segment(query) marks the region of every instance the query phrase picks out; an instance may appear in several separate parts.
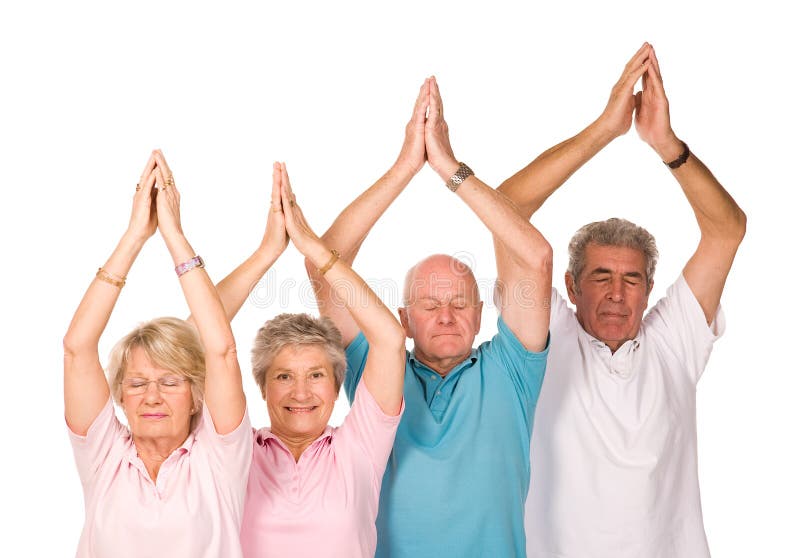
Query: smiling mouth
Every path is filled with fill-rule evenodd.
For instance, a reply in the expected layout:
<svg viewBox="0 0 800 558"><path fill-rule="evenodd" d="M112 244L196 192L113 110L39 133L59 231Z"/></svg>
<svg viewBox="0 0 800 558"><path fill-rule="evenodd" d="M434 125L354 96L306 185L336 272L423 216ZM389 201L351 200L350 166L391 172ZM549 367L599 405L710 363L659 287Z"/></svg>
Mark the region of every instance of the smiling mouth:
<svg viewBox="0 0 800 558"><path fill-rule="evenodd" d="M159 419L164 418L168 415L164 414L144 414L140 417L147 419Z"/></svg>
<svg viewBox="0 0 800 558"><path fill-rule="evenodd" d="M316 409L317 407L318 406L314 406L310 407L285 407L289 412L294 413L308 413Z"/></svg>

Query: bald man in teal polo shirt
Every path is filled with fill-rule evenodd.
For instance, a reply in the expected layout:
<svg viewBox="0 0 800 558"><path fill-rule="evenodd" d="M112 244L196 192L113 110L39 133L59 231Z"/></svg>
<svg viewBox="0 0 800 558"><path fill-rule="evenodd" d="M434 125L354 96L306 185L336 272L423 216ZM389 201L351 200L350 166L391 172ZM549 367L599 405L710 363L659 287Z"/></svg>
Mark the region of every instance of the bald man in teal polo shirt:
<svg viewBox="0 0 800 558"><path fill-rule="evenodd" d="M427 161L457 197L468 205L494 236L498 275L495 299L499 309L498 332L490 341L472 348L479 329L482 305L474 276L468 266L447 255L433 255L410 268L405 280L400 318L408 337L414 340L414 350L407 353L405 385L405 411L383 479L377 524L379 557L417 557L525 556L524 507L530 479L530 439L535 407L543 379L547 353L552 254L549 244L506 198L476 178L468 166L458 162L451 149L436 79L430 78L422 85L398 160L387 173L346 208L322 238L351 264L372 226ZM352 402L370 347L346 309L331 298L330 287L310 263L306 265L315 288L321 313L333 319L341 331L347 348L348 370L344 386Z"/></svg>

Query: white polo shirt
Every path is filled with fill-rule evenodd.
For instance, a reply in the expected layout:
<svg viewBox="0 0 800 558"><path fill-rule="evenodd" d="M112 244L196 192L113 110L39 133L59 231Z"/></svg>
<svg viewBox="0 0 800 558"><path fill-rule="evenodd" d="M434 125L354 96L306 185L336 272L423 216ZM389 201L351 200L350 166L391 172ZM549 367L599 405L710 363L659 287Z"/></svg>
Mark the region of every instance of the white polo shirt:
<svg viewBox="0 0 800 558"><path fill-rule="evenodd" d="M564 299L553 289L551 312L551 345L543 387L536 412L531 448L532 482L526 505L527 554L531 558L601 558L605 557L690 558L709 556L702 517L697 469L696 416L696 384L703 372L714 342L724 331L724 318L719 308L711 327L682 275L644 318L638 336L622 345L613 355L606 345L585 332Z"/></svg>

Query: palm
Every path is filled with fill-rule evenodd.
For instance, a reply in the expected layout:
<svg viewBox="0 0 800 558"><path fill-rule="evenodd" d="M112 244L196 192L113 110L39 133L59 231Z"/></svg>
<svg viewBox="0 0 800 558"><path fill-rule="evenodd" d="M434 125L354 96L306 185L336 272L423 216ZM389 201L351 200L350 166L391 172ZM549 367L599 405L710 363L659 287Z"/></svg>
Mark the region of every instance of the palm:
<svg viewBox="0 0 800 558"><path fill-rule="evenodd" d="M278 211L279 212L273 212L269 215L264 238L265 244L278 247L282 250L287 247L289 239L286 232L285 219L282 212Z"/></svg>
<svg viewBox="0 0 800 558"><path fill-rule="evenodd" d="M660 140L669 136L670 130L668 107L665 98L661 104L656 99L647 99L646 95L642 95L642 101L640 106L636 113L635 124L637 132L643 141L651 145L657 144Z"/></svg>

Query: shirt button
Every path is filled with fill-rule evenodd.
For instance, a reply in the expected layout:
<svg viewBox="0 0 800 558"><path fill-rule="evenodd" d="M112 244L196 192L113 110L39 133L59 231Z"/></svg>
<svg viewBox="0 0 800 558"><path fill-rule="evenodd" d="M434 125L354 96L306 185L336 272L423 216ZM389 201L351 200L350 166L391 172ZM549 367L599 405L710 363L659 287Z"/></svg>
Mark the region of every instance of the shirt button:
<svg viewBox="0 0 800 558"><path fill-rule="evenodd" d="M431 375L430 379L433 380L434 380L438 377L435 375Z"/></svg>
<svg viewBox="0 0 800 558"><path fill-rule="evenodd" d="M441 391L437 390L436 393L436 395L441 395Z"/></svg>

